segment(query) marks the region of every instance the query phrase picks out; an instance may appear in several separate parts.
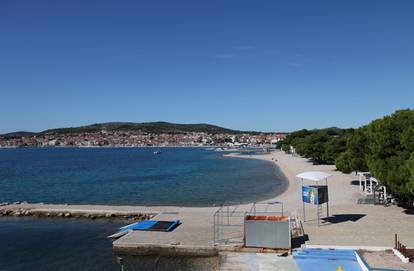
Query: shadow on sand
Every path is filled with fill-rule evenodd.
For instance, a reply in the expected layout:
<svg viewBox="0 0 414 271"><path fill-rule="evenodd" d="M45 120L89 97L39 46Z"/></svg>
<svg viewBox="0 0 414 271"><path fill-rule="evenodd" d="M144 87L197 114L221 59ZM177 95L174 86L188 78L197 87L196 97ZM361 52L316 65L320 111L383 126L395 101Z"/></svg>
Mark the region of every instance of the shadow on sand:
<svg viewBox="0 0 414 271"><path fill-rule="evenodd" d="M301 247L302 244L306 244L304 243L309 240L309 238L307 234L302 235L304 236L295 237L297 238L292 238L291 242L292 250L293 248L297 248Z"/></svg>
<svg viewBox="0 0 414 271"><path fill-rule="evenodd" d="M350 221L355 222L362 218L363 217L367 215L363 214L340 214L338 215L333 215L329 217L323 218L322 219L323 221L328 222L333 224L345 222Z"/></svg>
<svg viewBox="0 0 414 271"><path fill-rule="evenodd" d="M403 211L403 212L408 215L414 215L414 207L410 207L404 206L402 207L406 209Z"/></svg>
<svg viewBox="0 0 414 271"><path fill-rule="evenodd" d="M353 180L349 183L351 183L351 185L358 185L359 187L359 180ZM362 186L364 183L365 182L362 182Z"/></svg>

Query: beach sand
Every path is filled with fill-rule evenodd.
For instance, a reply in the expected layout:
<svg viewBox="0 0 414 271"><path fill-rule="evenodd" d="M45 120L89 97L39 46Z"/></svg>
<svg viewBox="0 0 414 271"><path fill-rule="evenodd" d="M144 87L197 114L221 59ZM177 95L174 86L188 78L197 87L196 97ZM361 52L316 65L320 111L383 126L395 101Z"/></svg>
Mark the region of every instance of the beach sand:
<svg viewBox="0 0 414 271"><path fill-rule="evenodd" d="M295 157L279 151L261 155L250 155L228 154L227 156L242 158L259 159L271 162L278 166L285 176L288 182L288 187L283 193L268 201L282 201L288 211L300 211L302 207L301 196L301 181L294 177L298 174L307 171L321 171L326 172L332 175L328 180L329 192L329 201L330 205L348 204L352 204L356 205L357 201L360 196L358 185L351 185L351 181L358 180L358 177L352 174L344 174L336 170L334 166L330 165L314 165L305 158Z"/></svg>
<svg viewBox="0 0 414 271"><path fill-rule="evenodd" d="M402 243L409 247L414 247L414 215L404 214L404 209L396 206L385 207L378 205L372 205L358 204L358 199L365 196L359 191L358 178L355 173L345 174L337 171L334 165L315 165L305 158L290 155L280 151L277 151L269 154L248 156L244 155L230 154L236 157L261 159L275 163L283 172L289 183L287 190L284 193L268 201L282 201L289 212L302 212L301 193L301 181L294 177L298 174L307 171L322 171L333 175L328 178L329 196L330 222L322 223L319 227L316 221L317 213L316 206L306 205L306 221L304 225L304 229L309 238L308 245L356 246L363 247L367 246L388 247L394 247L394 233L398 234Z"/></svg>

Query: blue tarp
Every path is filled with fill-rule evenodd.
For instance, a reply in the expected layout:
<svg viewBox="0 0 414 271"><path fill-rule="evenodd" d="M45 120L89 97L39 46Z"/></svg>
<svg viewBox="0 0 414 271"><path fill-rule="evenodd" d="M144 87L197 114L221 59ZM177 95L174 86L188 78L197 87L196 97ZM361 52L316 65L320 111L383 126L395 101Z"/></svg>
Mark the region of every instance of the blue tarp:
<svg viewBox="0 0 414 271"><path fill-rule="evenodd" d="M128 229L135 230L147 230L151 228L151 227L157 223L157 221L151 220L146 220L144 221L138 222L119 228L122 230L130 230Z"/></svg>
<svg viewBox="0 0 414 271"><path fill-rule="evenodd" d="M154 231L164 231L168 232L173 230L180 224L180 220L170 221L145 220L143 221L134 223L120 228L121 231L133 230Z"/></svg>
<svg viewBox="0 0 414 271"><path fill-rule="evenodd" d="M345 271L362 271L361 267L357 261L354 250L334 249L304 249L295 251L293 255L295 260L301 271L317 271L330 270L334 271L338 270L339 266Z"/></svg>

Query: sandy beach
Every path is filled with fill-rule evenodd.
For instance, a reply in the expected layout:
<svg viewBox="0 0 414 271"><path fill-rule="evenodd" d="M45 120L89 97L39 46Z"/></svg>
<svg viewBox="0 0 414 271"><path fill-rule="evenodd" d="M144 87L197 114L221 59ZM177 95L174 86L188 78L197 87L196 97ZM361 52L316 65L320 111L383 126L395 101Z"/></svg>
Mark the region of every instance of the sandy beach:
<svg viewBox="0 0 414 271"><path fill-rule="evenodd" d="M227 156L242 158L259 159L274 163L282 172L285 176L288 182L288 187L283 193L269 200L270 201L282 201L288 211L296 211L302 209L301 196L301 181L295 178L296 175L302 172L309 171L321 171L326 172L332 175L328 180L329 192L329 201L330 205L334 205L347 204L356 205L357 199L361 197L358 186L356 185L351 185L351 181L358 180L358 177L352 174L344 174L336 170L335 166L327 165L314 165L305 158L291 156L279 151L268 154L258 155L250 155L228 154Z"/></svg>
<svg viewBox="0 0 414 271"><path fill-rule="evenodd" d="M245 158L261 159L275 163L283 172L289 183L288 188L283 193L268 201L282 201L287 211L301 213L302 206L300 190L301 182L294 176L305 171L322 171L333 175L328 179L330 215L334 218L331 222L323 223L319 227L315 221L304 222L304 229L309 238L308 245L350 246L361 247L371 246L382 247L392 247L394 243L394 234L397 233L405 244L410 247L414 247L414 215L406 214L403 208L392 206L387 207L376 205L357 204L358 199L365 196L359 190L359 186L351 183L359 180L355 173L345 174L337 171L334 165L315 165L305 158L289 155L278 151L269 154L248 156L234 154L230 155ZM316 219L316 206L306 206L307 219Z"/></svg>

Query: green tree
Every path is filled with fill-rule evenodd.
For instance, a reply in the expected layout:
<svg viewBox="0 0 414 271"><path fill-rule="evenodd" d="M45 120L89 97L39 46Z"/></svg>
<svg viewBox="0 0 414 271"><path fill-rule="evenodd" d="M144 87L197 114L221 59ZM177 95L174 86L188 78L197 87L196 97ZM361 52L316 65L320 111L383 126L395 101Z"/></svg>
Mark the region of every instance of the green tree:
<svg viewBox="0 0 414 271"><path fill-rule="evenodd" d="M367 138L365 134L365 128L360 128L356 130L350 130L347 135L346 140L346 146L342 155L335 160L335 164L338 170L348 173L352 171L367 171L368 167L366 161L366 157L368 150L368 143Z"/></svg>
<svg viewBox="0 0 414 271"><path fill-rule="evenodd" d="M410 156L410 158L407 162L406 165L410 173L410 180L407 182L406 187L407 190L409 195L414 195L414 152L412 152Z"/></svg>
<svg viewBox="0 0 414 271"><path fill-rule="evenodd" d="M350 155L348 151L345 151L339 155L335 161L336 168L340 171L344 173L348 173L352 172L352 168L350 164Z"/></svg>
<svg viewBox="0 0 414 271"><path fill-rule="evenodd" d="M414 150L414 110L400 110L391 115L378 120L373 121L367 128L367 134L369 150L367 154L367 161L368 167L372 174L377 178L391 190L391 192L403 198L409 198L414 196L412 189L413 172L411 171L412 163L411 157Z"/></svg>
<svg viewBox="0 0 414 271"><path fill-rule="evenodd" d="M313 160L316 163L324 163L323 157L325 152L325 145L329 139L330 138L327 132L325 131L317 131L305 137L303 140L299 141L297 148L297 152L302 155Z"/></svg>
<svg viewBox="0 0 414 271"><path fill-rule="evenodd" d="M328 164L334 164L336 159L338 158L340 154L346 150L347 142L346 137L344 136L332 136L325 144L324 149L324 153L322 157L323 161Z"/></svg>
<svg viewBox="0 0 414 271"><path fill-rule="evenodd" d="M289 134L281 146L286 151L290 151L290 145L294 146L298 154L311 159L316 163L335 163L338 170L347 173L354 171L369 171L383 184L387 186L392 193L402 198L409 199L414 197L414 110L400 110L389 116L376 120L365 126L358 129L350 129L346 130L337 128L330 128L318 130L301 130Z"/></svg>

